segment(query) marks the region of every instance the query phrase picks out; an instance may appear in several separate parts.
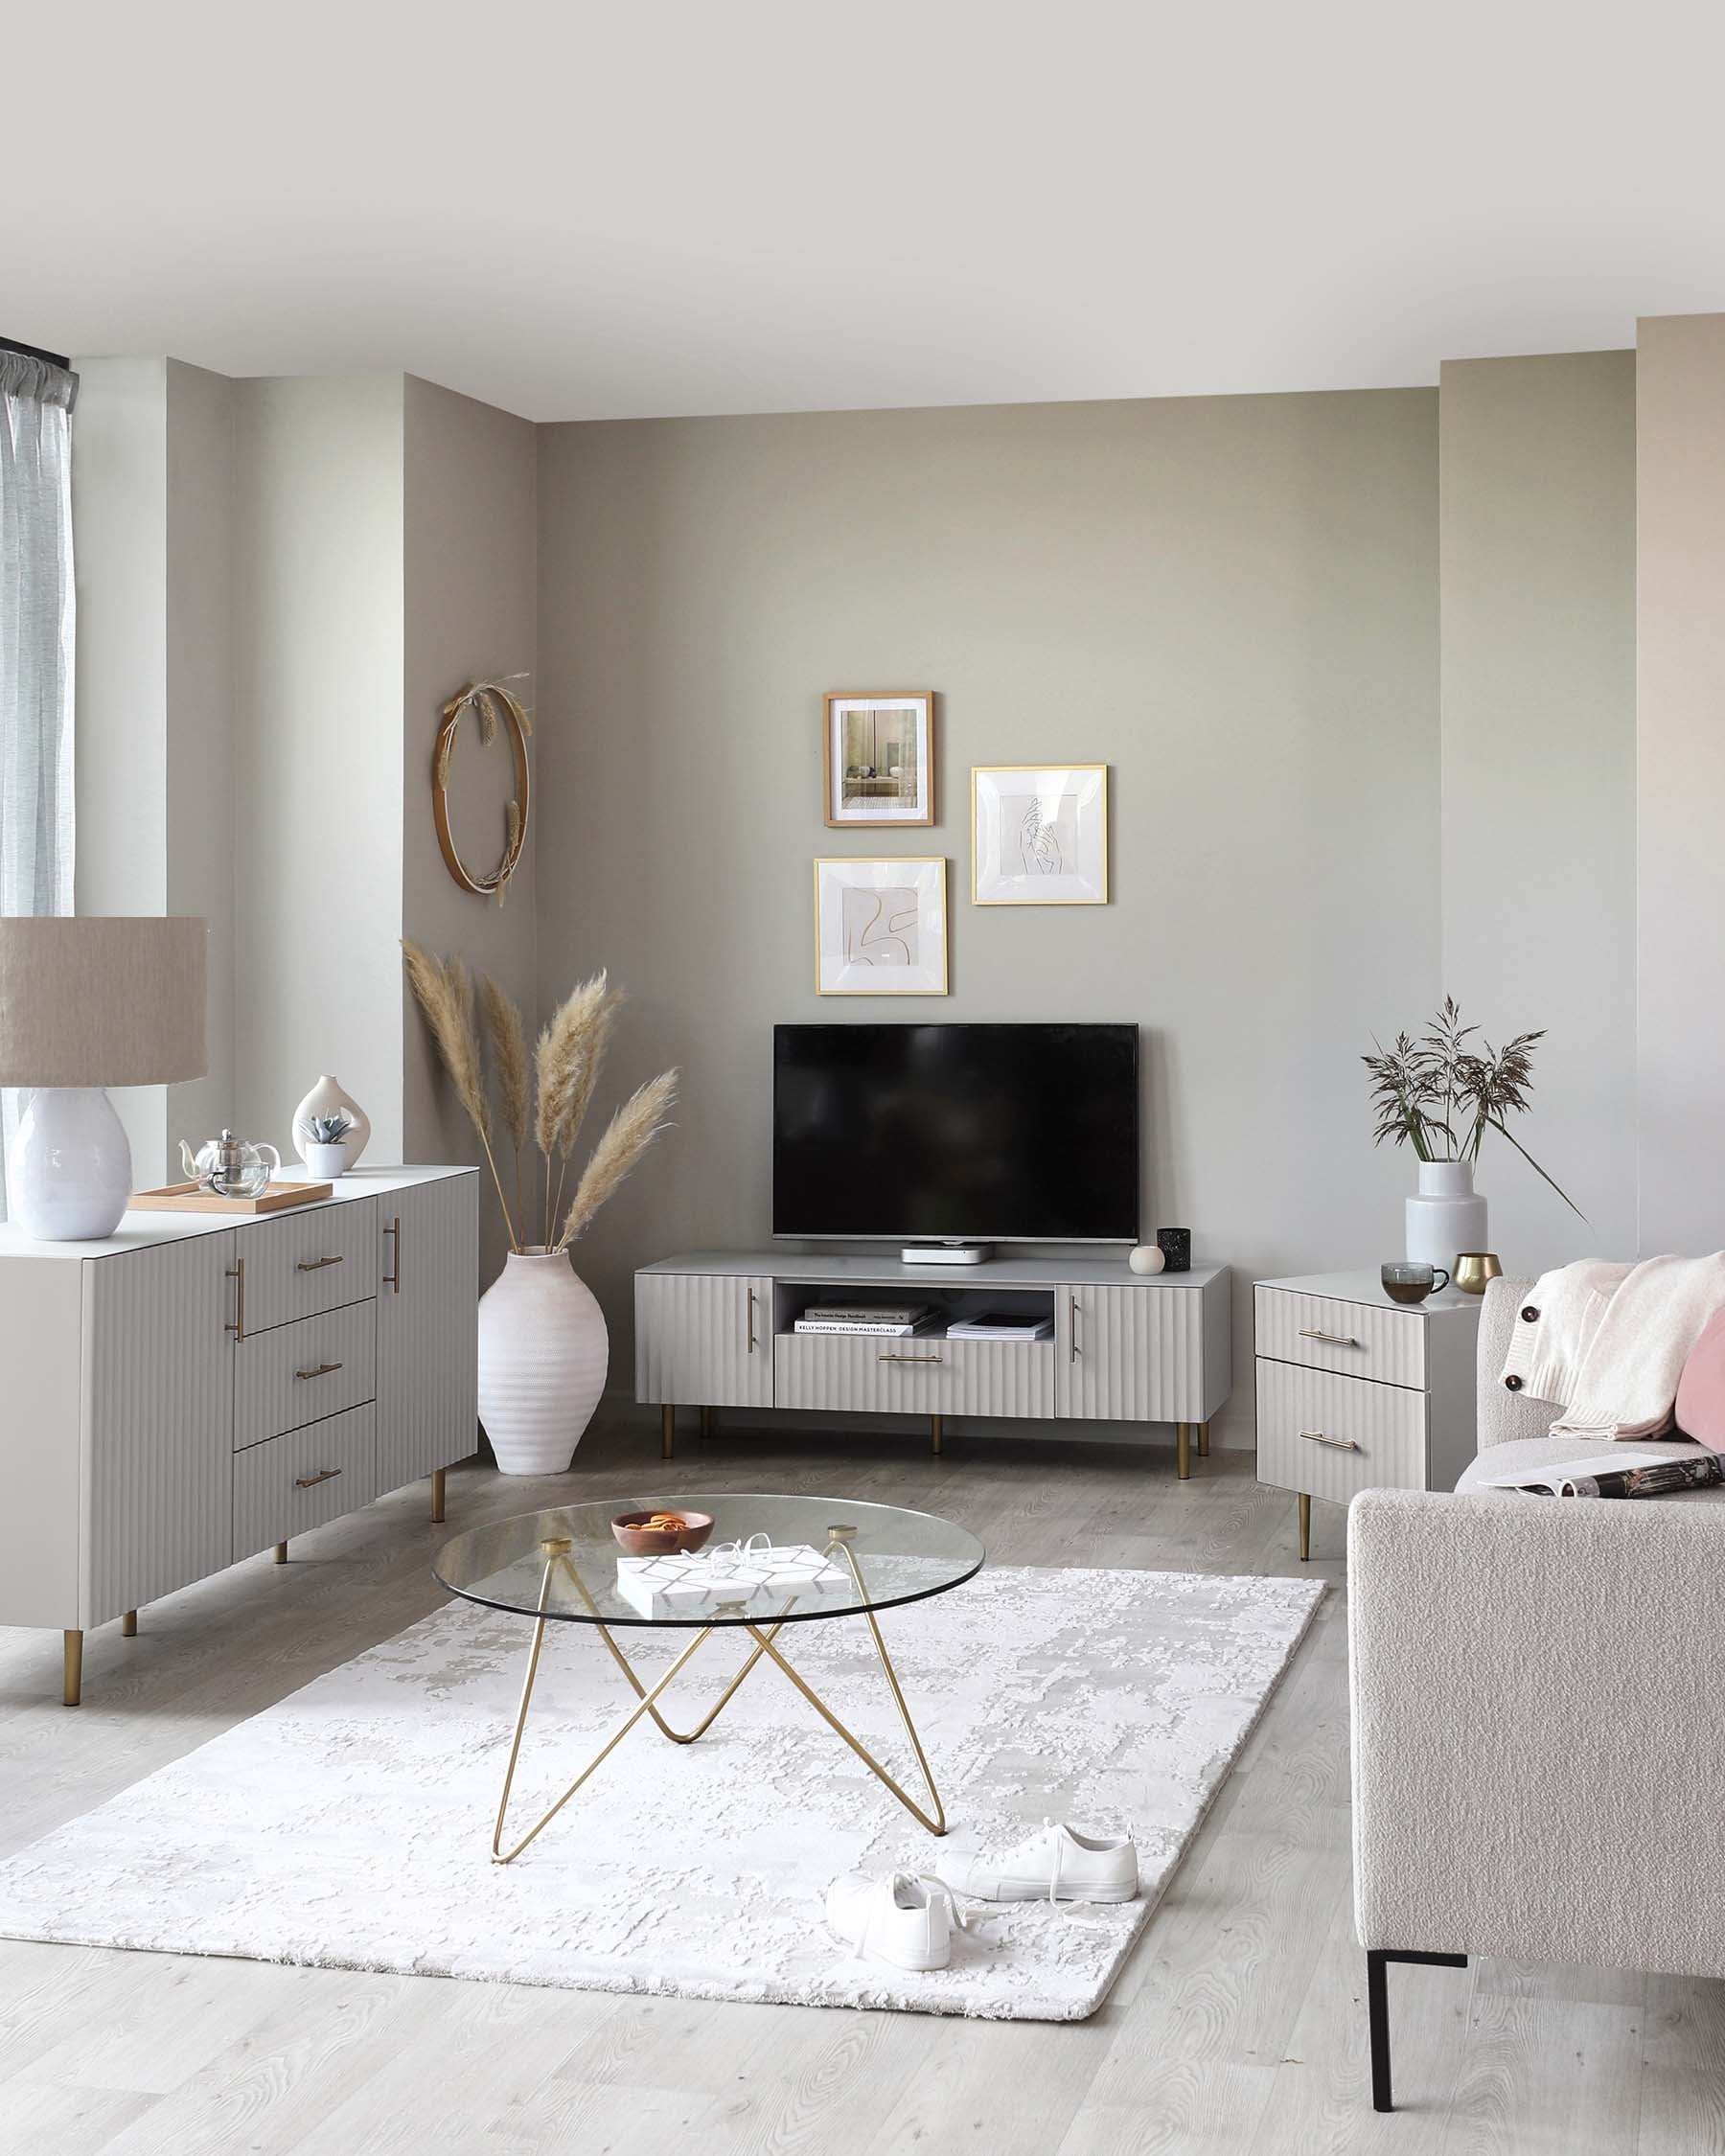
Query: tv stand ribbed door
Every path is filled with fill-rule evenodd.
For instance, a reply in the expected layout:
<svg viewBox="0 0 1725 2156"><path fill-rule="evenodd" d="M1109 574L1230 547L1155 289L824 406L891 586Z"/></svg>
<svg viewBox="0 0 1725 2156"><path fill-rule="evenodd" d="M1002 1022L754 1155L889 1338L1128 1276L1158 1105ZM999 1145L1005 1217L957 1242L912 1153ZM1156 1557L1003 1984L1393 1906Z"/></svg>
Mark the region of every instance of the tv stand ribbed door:
<svg viewBox="0 0 1725 2156"><path fill-rule="evenodd" d="M771 1277L739 1273L637 1273L635 1284L636 1397L671 1410L678 1406L770 1408L773 1404L773 1297Z"/></svg>

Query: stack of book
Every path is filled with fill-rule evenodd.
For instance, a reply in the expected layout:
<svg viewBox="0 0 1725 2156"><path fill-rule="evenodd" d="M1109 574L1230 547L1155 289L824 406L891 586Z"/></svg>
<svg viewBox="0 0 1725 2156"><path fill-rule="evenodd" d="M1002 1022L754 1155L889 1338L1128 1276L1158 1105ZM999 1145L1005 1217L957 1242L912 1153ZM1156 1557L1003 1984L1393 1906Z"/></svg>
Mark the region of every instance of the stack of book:
<svg viewBox="0 0 1725 2156"><path fill-rule="evenodd" d="M1040 1319L1019 1313L987 1311L971 1318L955 1320L948 1326L946 1338L954 1340L971 1339L1020 1342L1031 1342L1052 1338L1053 1322L1050 1318Z"/></svg>
<svg viewBox="0 0 1725 2156"><path fill-rule="evenodd" d="M929 1323L933 1314L929 1304L887 1305L813 1305L793 1322L794 1333L833 1333L890 1337L911 1336Z"/></svg>

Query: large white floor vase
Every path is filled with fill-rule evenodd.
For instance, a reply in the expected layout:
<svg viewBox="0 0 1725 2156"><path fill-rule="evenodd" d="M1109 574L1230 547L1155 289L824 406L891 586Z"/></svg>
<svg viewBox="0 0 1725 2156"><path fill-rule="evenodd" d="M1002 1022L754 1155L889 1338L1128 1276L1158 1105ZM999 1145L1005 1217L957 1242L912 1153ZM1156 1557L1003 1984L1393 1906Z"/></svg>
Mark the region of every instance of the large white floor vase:
<svg viewBox="0 0 1725 2156"><path fill-rule="evenodd" d="M508 1254L503 1273L480 1299L478 1324L478 1413L502 1473L523 1477L565 1472L603 1392L609 1363L609 1334L600 1305L573 1269L568 1253L535 1250Z"/></svg>
<svg viewBox="0 0 1725 2156"><path fill-rule="evenodd" d="M1425 1262L1453 1271L1458 1252L1489 1250L1486 1199L1474 1191L1472 1162L1422 1162L1418 1164L1418 1194L1405 1200L1406 1258Z"/></svg>

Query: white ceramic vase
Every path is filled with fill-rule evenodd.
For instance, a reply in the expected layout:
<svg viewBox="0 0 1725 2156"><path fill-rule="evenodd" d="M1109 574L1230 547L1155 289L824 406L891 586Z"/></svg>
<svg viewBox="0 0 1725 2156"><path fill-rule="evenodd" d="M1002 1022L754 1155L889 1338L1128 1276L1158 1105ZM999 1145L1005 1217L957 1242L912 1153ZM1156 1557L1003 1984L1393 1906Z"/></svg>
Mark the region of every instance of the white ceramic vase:
<svg viewBox="0 0 1725 2156"><path fill-rule="evenodd" d="M478 1411L502 1474L524 1476L565 1472L603 1392L609 1363L609 1337L602 1311L589 1290L575 1273L567 1253L510 1252L501 1274L480 1299L478 1324Z"/></svg>
<svg viewBox="0 0 1725 2156"><path fill-rule="evenodd" d="M1458 1252L1482 1251L1490 1248L1487 1230L1487 1201L1474 1192L1472 1162L1419 1162L1417 1194L1405 1200L1406 1256L1410 1260L1429 1263L1453 1272Z"/></svg>
<svg viewBox="0 0 1725 2156"><path fill-rule="evenodd" d="M302 1160L310 1167L309 1148L312 1142L308 1123L312 1116L346 1115L352 1127L342 1141L347 1168L356 1164L370 1138L372 1127L363 1110L355 1102L334 1075L322 1075L295 1110L292 1124L293 1144Z"/></svg>

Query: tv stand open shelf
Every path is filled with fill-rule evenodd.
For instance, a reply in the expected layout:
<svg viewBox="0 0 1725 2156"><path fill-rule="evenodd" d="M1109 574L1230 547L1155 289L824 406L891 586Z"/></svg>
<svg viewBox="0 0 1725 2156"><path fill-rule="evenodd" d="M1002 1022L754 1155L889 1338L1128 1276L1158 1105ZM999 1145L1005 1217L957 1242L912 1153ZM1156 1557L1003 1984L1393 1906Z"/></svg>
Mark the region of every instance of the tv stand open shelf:
<svg viewBox="0 0 1725 2156"><path fill-rule="evenodd" d="M1000 1258L974 1271L907 1265L893 1257L791 1254L770 1250L680 1254L643 1269L635 1274L636 1398L661 1408L664 1457L673 1456L677 1407L844 1412L927 1415L937 1453L949 1414L1032 1420L1170 1423L1176 1426L1182 1479L1188 1475L1192 1436L1208 1452L1208 1422L1227 1398L1231 1380L1230 1289L1228 1267L1200 1266L1184 1274L1135 1275L1121 1257ZM929 1302L955 1318L993 1307L1052 1317L1053 1338L1032 1342L947 1339L938 1331L906 1337L794 1333L794 1318L836 1293Z"/></svg>

